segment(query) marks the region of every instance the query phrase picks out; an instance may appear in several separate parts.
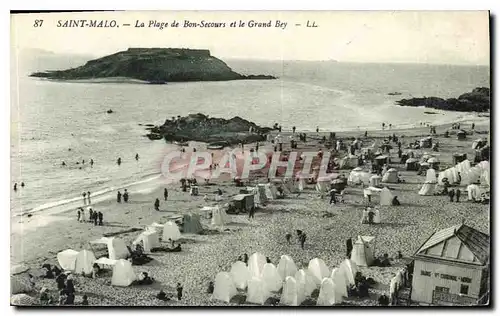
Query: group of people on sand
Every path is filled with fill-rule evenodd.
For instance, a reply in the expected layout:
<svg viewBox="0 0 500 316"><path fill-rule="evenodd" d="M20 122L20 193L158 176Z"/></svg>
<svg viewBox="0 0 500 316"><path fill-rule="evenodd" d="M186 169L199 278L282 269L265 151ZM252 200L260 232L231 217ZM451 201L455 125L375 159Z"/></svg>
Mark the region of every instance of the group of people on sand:
<svg viewBox="0 0 500 316"><path fill-rule="evenodd" d="M122 195L121 191L118 191L117 194L117 203L121 203L122 202L122 198L125 203L128 203L129 199L129 194L127 190L128 189L124 189L124 193Z"/></svg>
<svg viewBox="0 0 500 316"><path fill-rule="evenodd" d="M122 161L121 157L118 157L116 162L119 167L122 163ZM136 161L139 161L139 155L140 154L136 153L135 158Z"/></svg>
<svg viewBox="0 0 500 316"><path fill-rule="evenodd" d="M85 205L91 205L91 195L90 191L86 191L88 192L84 192L82 193L83 199L84 206Z"/></svg>
<svg viewBox="0 0 500 316"><path fill-rule="evenodd" d="M307 237L305 232L301 230L296 230L296 233L298 241L301 246L301 247L303 250L305 245L306 239ZM291 245L292 243L291 241L292 235L291 233L287 233L285 236L285 238L288 244Z"/></svg>
<svg viewBox="0 0 500 316"><path fill-rule="evenodd" d="M99 211L99 212L94 211L92 208L88 208L89 216L88 222L93 223L96 227L97 225L102 226L103 224L103 213ZM80 207L77 211L77 218L78 222L84 222L85 220L85 213L84 209Z"/></svg>
<svg viewBox="0 0 500 316"><path fill-rule="evenodd" d="M66 274L54 264L53 268L50 264L45 264L41 267L46 272L42 277L46 279L54 279L57 287L58 294L58 298L56 299L50 295L49 289L45 287L42 288L40 292L40 305L44 306L51 305L75 305L75 292L76 294L75 286L72 274ZM89 305L88 299L87 295L83 295L82 300L78 305Z"/></svg>
<svg viewBox="0 0 500 316"><path fill-rule="evenodd" d="M94 160L91 158L89 163L91 168L92 168L94 164ZM61 164L62 167L66 167L67 165L65 161L62 161ZM81 162L82 166L83 165L85 164L85 160L84 158ZM78 161L74 164L79 165L80 165L80 162ZM79 168L82 169L82 167Z"/></svg>

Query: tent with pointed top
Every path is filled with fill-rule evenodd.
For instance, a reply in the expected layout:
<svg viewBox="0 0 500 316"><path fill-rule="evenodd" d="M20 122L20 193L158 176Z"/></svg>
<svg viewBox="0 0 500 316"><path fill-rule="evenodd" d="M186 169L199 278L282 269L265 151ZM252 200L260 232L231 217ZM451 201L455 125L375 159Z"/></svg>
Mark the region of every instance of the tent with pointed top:
<svg viewBox="0 0 500 316"><path fill-rule="evenodd" d="M326 277L330 277L330 273L329 269L323 260L318 258L315 258L309 261L308 269L311 274L316 285L318 286L321 284L321 280Z"/></svg>
<svg viewBox="0 0 500 316"><path fill-rule="evenodd" d="M304 295L307 296L311 295L311 294L317 287L315 280L314 282L314 277L312 276L308 270L301 269L296 273L295 278L297 282L298 283L302 283L304 286Z"/></svg>
<svg viewBox="0 0 500 316"><path fill-rule="evenodd" d="M145 252L151 252L152 247L153 248L160 247L159 234L155 231L144 231L136 238L132 244L133 245L141 244L142 242L142 246Z"/></svg>
<svg viewBox="0 0 500 316"><path fill-rule="evenodd" d="M75 258L75 262L74 269L75 274L83 274L88 275L92 273L93 271L93 265L96 260L96 258L93 252L89 250L84 249L77 254Z"/></svg>
<svg viewBox="0 0 500 316"><path fill-rule="evenodd" d="M60 266L63 270L69 271L73 271L75 268L75 261L78 254L78 251L76 251L72 249L67 249L63 251L62 251L57 254L57 259Z"/></svg>
<svg viewBox="0 0 500 316"><path fill-rule="evenodd" d="M381 190L380 195L380 205L383 206L390 206L392 205L392 201L394 197L394 196L391 192L387 187L385 187Z"/></svg>
<svg viewBox="0 0 500 316"><path fill-rule="evenodd" d="M286 279L287 276L294 276L298 272L297 267L292 258L287 255L282 255L278 264L277 269L279 274L282 279Z"/></svg>
<svg viewBox="0 0 500 316"><path fill-rule="evenodd" d="M358 237L354 244L351 255L351 260L358 266L363 266L367 267L373 264L374 258L374 251L372 247L373 243L375 237L369 236L358 236Z"/></svg>
<svg viewBox="0 0 500 316"><path fill-rule="evenodd" d="M183 217L183 226L182 224L183 233L188 234L198 234L202 232L203 228L200 221L200 216L197 214L185 214Z"/></svg>
<svg viewBox="0 0 500 316"><path fill-rule="evenodd" d="M419 191L419 195L426 196L431 196L434 194L435 186L437 185L427 182L425 182L422 186L420 190Z"/></svg>
<svg viewBox="0 0 500 316"><path fill-rule="evenodd" d="M113 272L111 280L111 285L125 287L130 285L138 279L133 269L132 264L130 261L122 259L116 261L115 265L113 267Z"/></svg>
<svg viewBox="0 0 500 316"><path fill-rule="evenodd" d="M248 283L248 288L247 293L246 302L251 303L263 305L271 296L271 294L264 280L260 278L253 277Z"/></svg>
<svg viewBox="0 0 500 316"><path fill-rule="evenodd" d="M331 306L335 304L338 304L342 302L342 298L336 286L331 278L324 278L321 283L319 295L317 301L317 306Z"/></svg>
<svg viewBox="0 0 500 316"><path fill-rule="evenodd" d="M179 229L176 223L172 221L169 221L164 224L162 237L162 241L167 243L169 239L173 240L174 241L178 240L181 238L181 234Z"/></svg>
<svg viewBox="0 0 500 316"><path fill-rule="evenodd" d="M336 286L336 288L339 294L343 297L348 297L347 286L348 281L346 279L346 274L342 272L339 268L334 268L332 271L330 278L332 279Z"/></svg>
<svg viewBox="0 0 500 316"><path fill-rule="evenodd" d="M214 284L214 291L212 295L212 299L221 301L228 302L237 294L237 290L235 285L231 277L230 273L226 272L219 272L216 276Z"/></svg>
<svg viewBox="0 0 500 316"><path fill-rule="evenodd" d="M256 252L249 257L248 266L250 272L252 276L252 277L256 277L260 278L261 277L264 266L267 262L266 257L260 253Z"/></svg>
<svg viewBox="0 0 500 316"><path fill-rule="evenodd" d="M125 259L129 256L129 252L126 246L124 241L122 239L114 237L101 237L101 238L90 242L90 244L103 244L107 246L107 247L109 258L114 260Z"/></svg>
<svg viewBox="0 0 500 316"><path fill-rule="evenodd" d="M274 292L278 291L282 288L283 282L283 281L280 276L275 265L271 263L266 263L263 268L261 278L265 283L269 291Z"/></svg>
<svg viewBox="0 0 500 316"><path fill-rule="evenodd" d="M349 285L354 285L355 283L355 277L358 270L356 263L349 259L345 259L341 264L339 267L340 271L345 274L348 286Z"/></svg>
<svg viewBox="0 0 500 316"><path fill-rule="evenodd" d="M287 276L284 283L280 301L280 305L294 306L298 306L305 300L304 287L305 286L303 283L299 284L295 279L295 278L291 276Z"/></svg>
<svg viewBox="0 0 500 316"><path fill-rule="evenodd" d="M231 277L234 283L237 288L243 290L247 288L248 282L251 278L252 277L250 272L248 268L244 262L240 261L236 261L236 262L232 264L230 272Z"/></svg>
<svg viewBox="0 0 500 316"><path fill-rule="evenodd" d="M377 187L381 185L381 183L382 177L381 177L377 175L373 175L372 177L371 175L369 182L370 186Z"/></svg>
<svg viewBox="0 0 500 316"><path fill-rule="evenodd" d="M388 170L387 171L383 176L382 179L383 184L384 183L398 183L398 172L396 169L392 168Z"/></svg>
<svg viewBox="0 0 500 316"><path fill-rule="evenodd" d="M223 226L231 222L229 217L224 209L218 206L216 206L216 207L212 212L212 219L211 221L212 225L217 226Z"/></svg>

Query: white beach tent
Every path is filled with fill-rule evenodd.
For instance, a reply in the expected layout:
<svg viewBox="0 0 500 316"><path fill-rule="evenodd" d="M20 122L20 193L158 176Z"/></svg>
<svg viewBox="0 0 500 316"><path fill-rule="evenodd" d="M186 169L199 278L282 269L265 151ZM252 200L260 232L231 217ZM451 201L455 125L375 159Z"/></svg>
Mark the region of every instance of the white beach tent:
<svg viewBox="0 0 500 316"><path fill-rule="evenodd" d="M278 264L277 269L279 274L282 279L286 279L286 277L290 276L294 277L298 270L297 267L292 258L287 255L282 255Z"/></svg>
<svg viewBox="0 0 500 316"><path fill-rule="evenodd" d="M481 194L481 190L479 186L475 184L471 184L467 186L468 198L469 201L473 201L480 200Z"/></svg>
<svg viewBox="0 0 500 316"><path fill-rule="evenodd" d="M261 277L264 266L267 262L266 257L260 253L256 252L249 257L248 266L250 272L252 276L253 277L261 278L259 277Z"/></svg>
<svg viewBox="0 0 500 316"><path fill-rule="evenodd" d="M247 293L246 302L251 303L263 305L270 296L271 298L271 294L264 280L260 278L254 277L248 282L248 288Z"/></svg>
<svg viewBox="0 0 500 316"><path fill-rule="evenodd" d="M231 222L229 217L224 209L218 206L216 206L212 211L212 219L211 221L212 225L217 226L223 226L226 224Z"/></svg>
<svg viewBox="0 0 500 316"><path fill-rule="evenodd" d="M370 186L376 187L380 186L382 178L383 177L381 177L377 175L373 175L372 177L371 175L369 182Z"/></svg>
<svg viewBox="0 0 500 316"><path fill-rule="evenodd" d="M384 175L383 174L382 181L384 183L397 183L398 181L398 173L396 169L392 168L388 170L387 171Z"/></svg>
<svg viewBox="0 0 500 316"><path fill-rule="evenodd" d="M278 291L282 288L283 284L283 281L280 276L275 265L271 263L266 263L263 268L261 278L264 282L266 286L269 291L274 292Z"/></svg>
<svg viewBox="0 0 500 316"><path fill-rule="evenodd" d="M235 285L232 279L230 274L227 272L219 272L216 276L214 286L214 291L212 295L212 299L221 301L228 302L237 294L237 290Z"/></svg>
<svg viewBox="0 0 500 316"><path fill-rule="evenodd" d="M135 245L142 243L145 252L150 252L152 248L160 247L159 236L159 234L155 231L145 231L140 234L132 244Z"/></svg>
<svg viewBox="0 0 500 316"><path fill-rule="evenodd" d="M236 261L236 262L232 264L230 272L231 277L236 287L237 288L243 290L247 288L248 282L251 278L251 275L249 270L245 263L241 261Z"/></svg>
<svg viewBox="0 0 500 316"><path fill-rule="evenodd" d="M294 277L290 276L287 276L284 283L280 301L280 304L290 306L299 306L305 299L304 284L300 284L296 281Z"/></svg>
<svg viewBox="0 0 500 316"><path fill-rule="evenodd" d="M82 250L76 255L75 260L74 270L75 274L82 274L82 273L86 275L92 274L93 270L93 265L96 260L96 258L93 252L89 250L83 249L85 250Z"/></svg>
<svg viewBox="0 0 500 316"><path fill-rule="evenodd" d="M162 233L164 225L160 224L156 222L151 223L153 224L147 226L146 229L146 230L151 231L155 231L159 233L160 234Z"/></svg>
<svg viewBox="0 0 500 316"><path fill-rule="evenodd" d="M129 252L123 240L113 237L102 237L102 238L89 242L92 244L102 244L106 245L108 250L109 258L114 260L125 259L129 256Z"/></svg>
<svg viewBox="0 0 500 316"><path fill-rule="evenodd" d="M178 240L181 238L181 234L179 229L176 223L172 221L169 221L164 224L162 236L162 242L166 242L170 239L174 241Z"/></svg>
<svg viewBox="0 0 500 316"><path fill-rule="evenodd" d="M340 160L339 167L341 169L345 169L354 168L358 166L358 161L359 163L358 156L354 155L348 155Z"/></svg>
<svg viewBox="0 0 500 316"><path fill-rule="evenodd" d="M392 205L392 201L394 197L390 190L386 187L385 187L381 190L380 195L380 205L383 206L388 206Z"/></svg>
<svg viewBox="0 0 500 316"><path fill-rule="evenodd" d="M355 283L355 277L358 270L356 263L349 259L347 259L343 261L339 267L341 273L345 274L346 280L348 285L354 285Z"/></svg>
<svg viewBox="0 0 500 316"><path fill-rule="evenodd" d="M329 269L323 260L318 258L311 259L308 265L308 269L316 286L320 285L323 278L328 277L330 276L330 272Z"/></svg>
<svg viewBox="0 0 500 316"><path fill-rule="evenodd" d="M303 284L304 294L304 296L308 296L318 287L315 282L313 278L308 270L301 269L295 274L295 279L298 284Z"/></svg>
<svg viewBox="0 0 500 316"><path fill-rule="evenodd" d="M374 260L374 251L372 247L375 237L369 236L359 236L353 245L351 256L351 260L358 266L363 266L367 267L372 265Z"/></svg>
<svg viewBox="0 0 500 316"><path fill-rule="evenodd" d="M374 209L376 210L373 210L374 214L373 221L373 223L377 224L381 223L381 219L380 212L378 209Z"/></svg>
<svg viewBox="0 0 500 316"><path fill-rule="evenodd" d="M78 253L79 252L72 249L67 249L63 251L62 251L57 254L57 259L59 264L63 270L69 271L73 271L75 268L75 261L78 254Z"/></svg>
<svg viewBox="0 0 500 316"><path fill-rule="evenodd" d="M371 174L362 170L363 169L359 167L354 169L350 172L350 173L348 177L348 183L353 184L361 184L359 183L370 184Z"/></svg>
<svg viewBox="0 0 500 316"><path fill-rule="evenodd" d="M346 274L342 272L339 268L334 268L332 271L330 278L332 279L340 296L347 297L348 297L347 286L348 281L346 279Z"/></svg>
<svg viewBox="0 0 500 316"><path fill-rule="evenodd" d="M127 260L121 259L116 261L115 265L113 267L113 272L111 280L111 285L125 287L131 285L137 278L132 266L132 263Z"/></svg>
<svg viewBox="0 0 500 316"><path fill-rule="evenodd" d="M339 292L336 288L336 286L331 278L324 278L321 283L319 294L317 301L317 306L331 306L342 302L342 298Z"/></svg>
<svg viewBox="0 0 500 316"><path fill-rule="evenodd" d="M425 196L429 196L434 194L435 186L435 184L427 182L425 182L422 186L420 190L419 191L419 195Z"/></svg>

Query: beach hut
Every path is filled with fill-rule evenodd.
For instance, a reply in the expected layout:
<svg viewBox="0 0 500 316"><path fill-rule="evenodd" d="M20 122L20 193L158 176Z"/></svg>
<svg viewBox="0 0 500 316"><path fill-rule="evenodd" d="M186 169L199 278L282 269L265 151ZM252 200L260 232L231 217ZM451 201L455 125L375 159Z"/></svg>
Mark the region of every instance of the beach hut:
<svg viewBox="0 0 500 316"><path fill-rule="evenodd" d="M384 155L380 155L375 158L374 161L375 166L381 167L386 164L388 163L388 157Z"/></svg>
<svg viewBox="0 0 500 316"><path fill-rule="evenodd" d="M385 187L381 190L380 195L380 205L383 206L390 206L392 205L392 201L394 197L390 190L386 187Z"/></svg>
<svg viewBox="0 0 500 316"><path fill-rule="evenodd" d="M481 196L481 192L480 187L476 184L471 184L467 186L468 198L469 201L476 201L480 200Z"/></svg>
<svg viewBox="0 0 500 316"><path fill-rule="evenodd" d="M232 199L233 202L236 209L243 212L247 212L255 208L254 199L254 195L252 194L236 194Z"/></svg>
<svg viewBox="0 0 500 316"><path fill-rule="evenodd" d="M466 138L467 133L463 130L461 130L457 132L457 139L460 140L465 140Z"/></svg>
<svg viewBox="0 0 500 316"><path fill-rule="evenodd" d="M264 280L260 278L254 277L248 282L248 288L247 293L246 302L251 303L262 305L272 296Z"/></svg>
<svg viewBox="0 0 500 316"><path fill-rule="evenodd" d="M237 289L241 289L242 290L246 289L248 282L252 277L250 271L244 262L240 261L236 261L238 262L233 263L231 267L230 274L233 281Z"/></svg>
<svg viewBox="0 0 500 316"><path fill-rule="evenodd" d="M212 295L212 300L218 300L223 301L229 303L232 298L237 294L237 290L234 282L231 276L228 272L219 272L216 276L214 284L214 291Z"/></svg>
<svg viewBox="0 0 500 316"><path fill-rule="evenodd" d="M292 258L287 255L282 255L278 264L277 269L281 279L286 279L286 277L290 276L294 277L298 269Z"/></svg>
<svg viewBox="0 0 500 316"><path fill-rule="evenodd" d="M375 187L379 187L381 184L382 177L378 175L372 175L370 178L369 185Z"/></svg>
<svg viewBox="0 0 500 316"><path fill-rule="evenodd" d="M183 223L182 227L183 233L188 234L198 234L204 231L200 221L200 216L197 214L185 214L183 217Z"/></svg>
<svg viewBox="0 0 500 316"><path fill-rule="evenodd" d="M303 302L305 298L304 289L305 284L300 284L296 281L294 277L290 276L287 276L284 283L280 301L280 305L295 306L299 306Z"/></svg>
<svg viewBox="0 0 500 316"><path fill-rule="evenodd" d="M282 288L283 282L282 278L281 278L275 265L271 263L266 263L263 268L261 278L264 282L266 286L269 291L274 292L278 291Z"/></svg>
<svg viewBox="0 0 500 316"><path fill-rule="evenodd" d="M396 169L392 168L388 170L387 171L383 176L382 179L383 184L384 183L398 183L398 172Z"/></svg>
<svg viewBox="0 0 500 316"><path fill-rule="evenodd" d="M77 254L75 258L74 270L74 273L79 274L83 274L88 275L92 274L93 270L93 265L96 260L96 258L93 252L89 250L84 249Z"/></svg>
<svg viewBox="0 0 500 316"><path fill-rule="evenodd" d="M144 231L136 238L132 244L133 245L141 244L142 242L142 246L145 252L151 252L152 247L153 248L160 247L159 234L155 231Z"/></svg>
<svg viewBox="0 0 500 316"><path fill-rule="evenodd" d="M313 278L313 280L318 287L321 283L321 280L326 277L330 277L330 272L328 267L323 260L318 258L315 258L309 261L308 270Z"/></svg>
<svg viewBox="0 0 500 316"><path fill-rule="evenodd" d="M358 167L354 169L350 172L350 173L347 180L349 184L366 184L370 183L370 173L363 171L363 169L359 167Z"/></svg>
<svg viewBox="0 0 500 316"><path fill-rule="evenodd" d="M129 260L119 259L113 267L113 272L111 280L111 285L116 286L125 287L130 285L138 279L133 269L132 264Z"/></svg>
<svg viewBox="0 0 500 316"><path fill-rule="evenodd" d="M427 163L429 163L429 167L436 170L439 170L440 161L439 160L437 157L432 157L427 160Z"/></svg>
<svg viewBox="0 0 500 316"><path fill-rule="evenodd" d="M266 257L260 253L256 252L249 257L248 266L250 272L252 276L252 277L256 277L260 278L261 277L264 266L267 262Z"/></svg>
<svg viewBox="0 0 500 316"><path fill-rule="evenodd" d="M169 221L164 224L162 238L162 242L166 242L170 239L174 241L178 240L181 238L181 234L179 229L176 223L172 221Z"/></svg>
<svg viewBox="0 0 500 316"><path fill-rule="evenodd" d="M418 169L418 159L414 158L408 158L405 163L406 169L408 171L417 171Z"/></svg>
<svg viewBox="0 0 500 316"><path fill-rule="evenodd" d="M311 295L312 292L317 289L317 285L313 278L314 278L310 273L308 270L301 269L295 274L295 279L298 284L303 284L304 295L305 297Z"/></svg>
<svg viewBox="0 0 500 316"><path fill-rule="evenodd" d="M69 271L73 271L75 268L75 261L77 256L79 252L72 249L68 249L63 251L62 251L57 254L57 259L60 266L63 270Z"/></svg>
<svg viewBox="0 0 500 316"><path fill-rule="evenodd" d="M330 278L331 278L336 286L336 290L337 290L341 297L348 297L347 286L347 282L346 275L338 268L334 268L332 271Z"/></svg>
<svg viewBox="0 0 500 316"><path fill-rule="evenodd" d="M324 278L321 283L319 294L317 301L317 306L331 306L342 302L342 298L338 291L336 286L331 278Z"/></svg>
<svg viewBox="0 0 500 316"><path fill-rule="evenodd" d="M453 165L455 165L463 161L467 160L467 154L465 153L454 153L452 156L453 162L452 160Z"/></svg>
<svg viewBox="0 0 500 316"><path fill-rule="evenodd" d="M351 260L358 266L362 266L367 267L372 265L374 260L374 254L373 245L375 237L369 236L358 236L357 240L353 245L351 256Z"/></svg>
<svg viewBox="0 0 500 316"><path fill-rule="evenodd" d="M212 211L212 219L211 221L212 225L217 226L223 226L226 224L231 222L229 217L224 209L218 206Z"/></svg>

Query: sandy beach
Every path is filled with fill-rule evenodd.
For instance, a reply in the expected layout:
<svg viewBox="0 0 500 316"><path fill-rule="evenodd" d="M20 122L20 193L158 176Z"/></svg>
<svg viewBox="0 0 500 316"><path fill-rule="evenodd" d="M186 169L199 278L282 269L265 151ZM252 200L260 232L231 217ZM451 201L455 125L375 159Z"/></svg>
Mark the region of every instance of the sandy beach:
<svg viewBox="0 0 500 316"><path fill-rule="evenodd" d="M90 305L119 305L123 306L156 305L228 305L223 302L212 300L206 290L209 281L213 281L217 272L228 271L238 254L260 252L277 264L282 254L290 255L298 266L306 268L310 260L317 257L324 260L330 270L342 262L345 255L345 239L362 235L376 236L375 254L380 257L385 253L394 259L398 250L406 257L412 256L421 244L435 231L463 222L485 233L489 233L490 225L489 205L466 202L465 186L461 187L462 203L450 203L446 196L419 196L418 192L426 176L418 176L415 171L406 171L393 148L391 152L392 165L406 182L388 185L399 198L402 206L377 206L381 213L381 223L377 225L360 224L364 203L362 187L348 186L345 195L345 204L329 205L327 199L321 199L312 184L298 197L294 194L283 199L271 201L264 208L258 209L253 220L244 214L230 215L232 222L222 231L212 227L208 215L200 210L205 205L216 205L214 199L217 188L221 189L226 202L240 190L231 183L214 180L212 185L201 184L199 197L182 191L179 184L163 185L159 182L153 182L131 191L129 203L116 203L114 192L93 201L92 208L104 214L104 226L77 222L76 207L82 206L81 200L45 213L35 213L30 217L13 217L11 228L11 265L22 263L30 267L32 275L40 275L42 263L57 264L56 253L69 248L74 250L89 249L89 242L104 235L134 228L142 229L154 222L163 223L172 218L188 213L199 214L206 231L205 235L182 235L182 253L157 253L150 255L154 260L146 265L133 267L136 273L147 272L157 281L151 286L111 287L110 275L96 279L75 276L76 302L85 294L89 297ZM444 139L443 133L450 125L438 126L436 140L440 142L439 152L434 152L441 162L441 170L452 166L452 154L458 152L467 153L468 159L474 161L474 151L471 147L472 140L488 137L489 118L476 120L476 135L468 135L467 140L457 140L455 135ZM370 291L370 300L346 299L345 304L377 305L378 296L389 291L389 282L403 263L395 259L392 266L385 268L376 267L360 268L363 275L373 278L377 283ZM339 132L336 138L360 137L366 147L376 139L382 139L394 133L398 136L405 135L402 142L406 144L429 134L428 127L401 130L369 131L366 139L362 135L365 131ZM177 281L184 285L183 301L172 300L164 303L154 297L161 289L174 295ZM287 245L285 233L293 233L298 229L304 230L308 237L303 251L298 243ZM299 143L298 150L316 150L322 147L317 141L325 134L321 130L319 135L310 132L308 144ZM54 280L37 279L36 290L47 287L55 298L57 292ZM118 234L128 245L138 236L138 232ZM160 211L154 211L153 204L156 197L161 200ZM169 190L169 201L163 201L164 186ZM378 205L378 195L373 195L372 204ZM465 130L470 131L470 124L463 123ZM202 201L205 194L209 196L210 202ZM97 257L103 252L93 248ZM231 305L246 304L235 300ZM342 174L348 175L351 170L342 170ZM267 142L262 148L272 148ZM432 151L423 148L417 152ZM274 297L279 299L280 295L275 292ZM266 182L264 177L259 182Z"/></svg>

